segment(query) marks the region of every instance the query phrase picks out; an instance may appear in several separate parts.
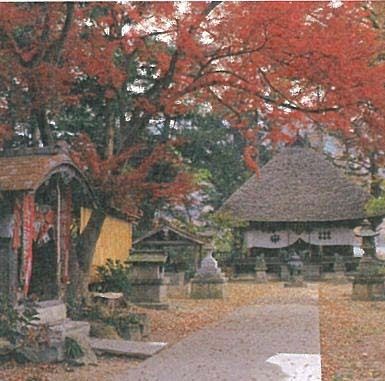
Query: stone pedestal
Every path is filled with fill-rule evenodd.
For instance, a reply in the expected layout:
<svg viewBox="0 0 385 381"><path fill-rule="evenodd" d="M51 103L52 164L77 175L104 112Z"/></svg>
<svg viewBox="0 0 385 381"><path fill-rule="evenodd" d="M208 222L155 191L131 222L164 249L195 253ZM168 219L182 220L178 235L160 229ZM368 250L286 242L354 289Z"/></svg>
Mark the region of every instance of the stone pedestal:
<svg viewBox="0 0 385 381"><path fill-rule="evenodd" d="M263 257L259 257L256 262L255 269L255 282L258 283L267 283L268 280L266 272L267 268L265 261Z"/></svg>
<svg viewBox="0 0 385 381"><path fill-rule="evenodd" d="M217 262L212 256L210 252L202 261L201 266L196 275L191 281L190 297L196 299L223 299L225 296L225 287L227 280L221 271L217 264Z"/></svg>
<svg viewBox="0 0 385 381"><path fill-rule="evenodd" d="M290 273L288 268L287 265L281 265L280 278L281 281L285 281L286 282L290 280Z"/></svg>
<svg viewBox="0 0 385 381"><path fill-rule="evenodd" d="M146 308L163 309L168 309L166 285L164 281L164 277L163 266L167 258L165 253L157 251L143 251L141 252L135 252L128 258L127 263L131 264L131 270L130 280L131 284L130 299L133 303Z"/></svg>
<svg viewBox="0 0 385 381"><path fill-rule="evenodd" d="M333 283L337 284L341 284L348 283L349 281L346 276L345 273L346 270L344 262L342 257L336 257L335 262L333 268L334 272L331 274L330 279Z"/></svg>
<svg viewBox="0 0 385 381"><path fill-rule="evenodd" d="M357 274L355 275L353 283L352 298L354 300L368 301L385 300L385 279L384 274L378 274L379 267L373 258L366 255L361 259Z"/></svg>
<svg viewBox="0 0 385 381"><path fill-rule="evenodd" d="M284 287L289 288L295 288L299 287L302 288L307 287L307 285L303 280L303 276L299 275L294 275L296 276L292 276L288 282L285 282Z"/></svg>
<svg viewBox="0 0 385 381"><path fill-rule="evenodd" d="M134 304L149 308L160 309L168 309L167 296L167 291L166 286L163 281L163 279L136 279L131 281L131 290L130 299Z"/></svg>

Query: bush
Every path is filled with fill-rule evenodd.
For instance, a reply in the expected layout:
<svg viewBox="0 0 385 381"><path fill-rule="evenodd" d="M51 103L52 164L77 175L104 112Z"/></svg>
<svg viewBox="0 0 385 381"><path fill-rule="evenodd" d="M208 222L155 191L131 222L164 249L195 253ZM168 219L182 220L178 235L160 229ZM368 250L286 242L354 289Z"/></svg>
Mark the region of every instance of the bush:
<svg viewBox="0 0 385 381"><path fill-rule="evenodd" d="M27 360L32 361L36 360L35 352L49 345L49 328L45 325L36 325L35 323L38 319L36 307L36 302L27 298L21 302L19 308L15 308L6 295L0 295L0 337L6 339L13 345L15 358L23 361Z"/></svg>
<svg viewBox="0 0 385 381"><path fill-rule="evenodd" d="M129 266L123 264L118 260L107 259L105 266L98 266L97 269L98 274L101 281L100 287L100 291L105 292L122 292L125 296L129 295L131 287L129 275Z"/></svg>

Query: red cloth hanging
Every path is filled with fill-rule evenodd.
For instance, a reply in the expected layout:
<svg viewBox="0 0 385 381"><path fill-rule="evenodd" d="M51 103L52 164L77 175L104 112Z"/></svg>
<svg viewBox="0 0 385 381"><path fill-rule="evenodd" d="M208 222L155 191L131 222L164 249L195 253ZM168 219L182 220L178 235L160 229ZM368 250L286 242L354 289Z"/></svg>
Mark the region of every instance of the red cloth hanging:
<svg viewBox="0 0 385 381"><path fill-rule="evenodd" d="M34 195L29 193L24 194L23 201L23 250L22 277L22 281L24 284L24 293L26 297L28 294L32 274L33 252L34 223L35 210L34 201Z"/></svg>

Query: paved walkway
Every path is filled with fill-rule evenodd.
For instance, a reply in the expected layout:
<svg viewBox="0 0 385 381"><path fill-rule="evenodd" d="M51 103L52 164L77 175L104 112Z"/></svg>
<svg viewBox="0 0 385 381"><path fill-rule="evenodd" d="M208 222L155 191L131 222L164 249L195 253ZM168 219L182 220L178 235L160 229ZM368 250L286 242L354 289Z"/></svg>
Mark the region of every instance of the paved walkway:
<svg viewBox="0 0 385 381"><path fill-rule="evenodd" d="M117 381L210 381L218 380L225 381L317 381L321 380L318 301L318 286L312 283L309 287L305 297L290 304L282 304L252 305L241 308L217 323L194 333L176 344L142 363L136 368L131 369L125 374L115 379Z"/></svg>

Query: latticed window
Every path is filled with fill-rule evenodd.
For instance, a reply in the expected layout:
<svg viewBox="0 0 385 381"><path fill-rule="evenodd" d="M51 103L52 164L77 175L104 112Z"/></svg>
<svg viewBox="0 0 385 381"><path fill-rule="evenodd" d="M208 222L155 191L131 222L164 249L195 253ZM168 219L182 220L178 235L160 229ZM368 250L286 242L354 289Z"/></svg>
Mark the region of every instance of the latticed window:
<svg viewBox="0 0 385 381"><path fill-rule="evenodd" d="M276 243L278 243L280 240L280 235L278 234L272 234L270 238L271 242Z"/></svg>
<svg viewBox="0 0 385 381"><path fill-rule="evenodd" d="M319 239L322 240L327 240L331 239L331 232L329 231L321 231L323 232L319 232Z"/></svg>

